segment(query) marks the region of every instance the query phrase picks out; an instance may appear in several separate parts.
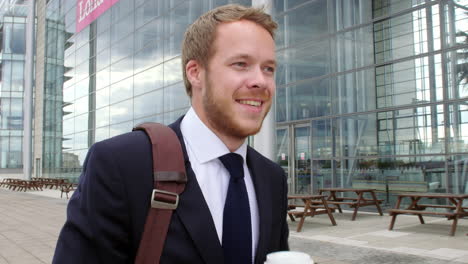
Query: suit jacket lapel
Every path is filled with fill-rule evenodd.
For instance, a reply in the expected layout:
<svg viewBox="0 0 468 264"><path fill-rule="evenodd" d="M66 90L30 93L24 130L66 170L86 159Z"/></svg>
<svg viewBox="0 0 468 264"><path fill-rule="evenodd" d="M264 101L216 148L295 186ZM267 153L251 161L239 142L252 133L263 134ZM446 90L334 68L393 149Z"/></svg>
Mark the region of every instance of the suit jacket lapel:
<svg viewBox="0 0 468 264"><path fill-rule="evenodd" d="M182 116L174 123L169 126L174 130L178 137L183 150L188 181L184 191L180 196L179 204L176 212L193 240L197 249L206 263L223 263L223 252L215 227L212 217L206 202L199 186L187 155L185 144L180 129L180 123L183 118Z"/></svg>
<svg viewBox="0 0 468 264"><path fill-rule="evenodd" d="M259 256L263 256L266 254L268 242L270 239L270 234L269 230L271 230L272 222L272 208L271 199L272 198L268 197L269 191L269 183L267 177L267 172L263 171L265 167L261 165L261 161L258 157L258 154L249 147L248 146L247 157L247 162L253 181L257 198L259 213L259 239L257 248L256 253L255 263L260 263Z"/></svg>

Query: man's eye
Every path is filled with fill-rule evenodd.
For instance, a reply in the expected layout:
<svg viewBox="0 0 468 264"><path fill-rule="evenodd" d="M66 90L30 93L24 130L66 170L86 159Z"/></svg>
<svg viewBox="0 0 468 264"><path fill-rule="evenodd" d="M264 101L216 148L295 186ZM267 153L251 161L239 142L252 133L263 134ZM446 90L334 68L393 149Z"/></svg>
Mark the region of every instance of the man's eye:
<svg viewBox="0 0 468 264"><path fill-rule="evenodd" d="M268 66L264 68L264 71L271 73L274 73L275 71L275 67L272 67Z"/></svg>
<svg viewBox="0 0 468 264"><path fill-rule="evenodd" d="M247 67L247 63L243 62L235 62L233 65L237 67L243 67L241 68Z"/></svg>

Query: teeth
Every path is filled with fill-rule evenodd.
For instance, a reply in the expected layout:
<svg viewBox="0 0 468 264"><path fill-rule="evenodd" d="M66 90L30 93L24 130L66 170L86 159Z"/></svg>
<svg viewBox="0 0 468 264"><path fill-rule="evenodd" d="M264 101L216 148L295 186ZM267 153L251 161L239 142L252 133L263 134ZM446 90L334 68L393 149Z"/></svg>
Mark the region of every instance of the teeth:
<svg viewBox="0 0 468 264"><path fill-rule="evenodd" d="M244 100L243 100L238 101L242 104L244 104L259 107L257 106L261 106L261 102L260 101Z"/></svg>

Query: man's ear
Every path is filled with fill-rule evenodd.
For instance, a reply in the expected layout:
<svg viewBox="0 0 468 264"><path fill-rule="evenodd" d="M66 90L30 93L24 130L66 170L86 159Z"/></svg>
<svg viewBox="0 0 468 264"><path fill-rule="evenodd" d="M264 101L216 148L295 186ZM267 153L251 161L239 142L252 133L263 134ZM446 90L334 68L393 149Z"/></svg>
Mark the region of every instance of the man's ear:
<svg viewBox="0 0 468 264"><path fill-rule="evenodd" d="M200 63L199 63L195 60L191 60L186 64L185 68L188 81L190 82L192 86L192 90L195 89L200 89L202 83L203 73L202 75L203 69Z"/></svg>

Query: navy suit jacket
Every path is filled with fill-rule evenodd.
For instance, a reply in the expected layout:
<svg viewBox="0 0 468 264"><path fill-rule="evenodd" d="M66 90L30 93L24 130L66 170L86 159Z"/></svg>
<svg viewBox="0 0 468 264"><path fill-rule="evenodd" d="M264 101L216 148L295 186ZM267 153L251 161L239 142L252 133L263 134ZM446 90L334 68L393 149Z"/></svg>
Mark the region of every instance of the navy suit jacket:
<svg viewBox="0 0 468 264"><path fill-rule="evenodd" d="M153 188L151 144L148 137L141 131L135 131L98 142L91 147L85 160L78 187L69 201L67 212L67 219L59 235L53 263L133 263L136 256L150 204L150 198ZM180 130L181 117L177 122L169 126L177 133L183 149L188 180L184 191L180 196L179 204L172 216L160 263L207 263L218 264L223 263L223 251L209 210L188 159L183 139ZM264 157L248 146L247 155L247 163L251 173L257 197L259 212L259 240L254 263L263 263L268 253L288 249L288 229L286 220L287 206L287 187L286 178L281 167Z"/></svg>

